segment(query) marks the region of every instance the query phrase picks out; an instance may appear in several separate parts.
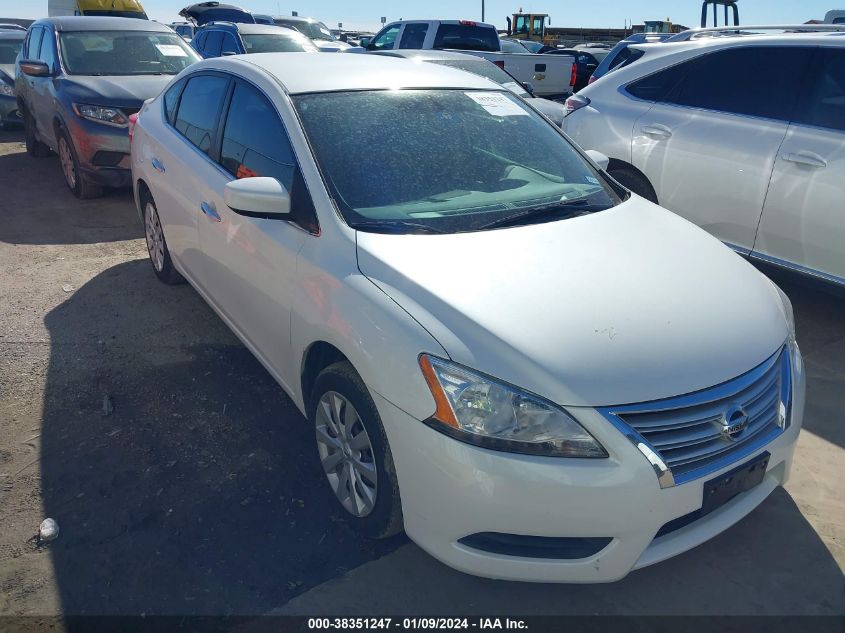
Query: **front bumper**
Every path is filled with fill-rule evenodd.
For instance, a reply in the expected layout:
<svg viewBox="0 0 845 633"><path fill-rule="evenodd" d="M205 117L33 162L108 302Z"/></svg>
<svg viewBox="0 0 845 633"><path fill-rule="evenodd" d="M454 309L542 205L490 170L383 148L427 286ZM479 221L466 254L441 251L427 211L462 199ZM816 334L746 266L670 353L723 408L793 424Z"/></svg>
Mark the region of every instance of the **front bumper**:
<svg viewBox="0 0 845 633"><path fill-rule="evenodd" d="M106 187L125 187L131 184L130 144L128 134L128 128L111 126L81 118L71 113L65 121L66 128L70 134L80 165L80 169L86 179Z"/></svg>
<svg viewBox="0 0 845 633"><path fill-rule="evenodd" d="M739 521L788 478L794 449L802 423L804 403L804 378L800 363L793 373L792 419L789 428L754 455L768 451L771 455L763 482L696 521L659 538L654 537L665 524L701 508L705 482L739 465L745 458L705 477L661 490L654 469L641 453L597 411L588 408L568 410L609 450L609 459L570 459L537 457L496 452L458 442L423 424L378 395L373 394L387 434L397 472L406 532L422 549L453 568L476 575L500 579L545 582L597 583L619 580L633 570L670 558L702 543ZM489 532L514 535L595 539L612 539L601 551L584 559L552 559L496 554L464 546L457 541L470 535Z"/></svg>

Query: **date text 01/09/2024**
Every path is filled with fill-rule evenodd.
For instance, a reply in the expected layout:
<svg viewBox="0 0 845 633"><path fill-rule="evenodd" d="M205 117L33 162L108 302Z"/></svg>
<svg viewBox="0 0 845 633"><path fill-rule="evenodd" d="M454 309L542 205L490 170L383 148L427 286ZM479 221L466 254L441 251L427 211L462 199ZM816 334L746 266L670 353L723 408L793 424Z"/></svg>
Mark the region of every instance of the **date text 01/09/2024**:
<svg viewBox="0 0 845 633"><path fill-rule="evenodd" d="M308 630L387 630L391 629L406 630L440 630L444 629L483 630L517 630L526 629L527 625L523 620L507 618L477 618L479 619L421 617L403 618L374 617L370 618L308 618Z"/></svg>

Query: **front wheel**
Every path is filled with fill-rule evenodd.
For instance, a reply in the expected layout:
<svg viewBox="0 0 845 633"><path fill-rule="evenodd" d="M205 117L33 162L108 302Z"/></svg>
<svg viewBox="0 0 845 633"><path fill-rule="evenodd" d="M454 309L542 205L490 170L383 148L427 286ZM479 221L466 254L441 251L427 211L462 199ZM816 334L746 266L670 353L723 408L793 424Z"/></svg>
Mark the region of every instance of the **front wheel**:
<svg viewBox="0 0 845 633"><path fill-rule="evenodd" d="M340 362L327 367L317 377L311 399L310 420L315 429L318 453L324 473L336 498L357 531L370 538L385 538L400 532L403 526L400 495L392 456L378 412L362 379L349 362Z"/></svg>
<svg viewBox="0 0 845 633"><path fill-rule="evenodd" d="M79 163L75 149L66 131L62 128L58 133L58 153L63 174L67 185L75 197L82 199L88 199L100 197L103 192L102 187L86 179L80 170Z"/></svg>

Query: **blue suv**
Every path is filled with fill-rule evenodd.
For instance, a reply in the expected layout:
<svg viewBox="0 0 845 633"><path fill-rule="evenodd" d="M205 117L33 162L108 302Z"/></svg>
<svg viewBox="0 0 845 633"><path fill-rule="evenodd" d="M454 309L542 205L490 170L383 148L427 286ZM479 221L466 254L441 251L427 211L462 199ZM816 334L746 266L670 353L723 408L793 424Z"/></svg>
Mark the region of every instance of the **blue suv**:
<svg viewBox="0 0 845 633"><path fill-rule="evenodd" d="M210 58L240 54L278 52L318 52L318 48L307 37L292 29L275 26L226 22L212 22L198 29L191 43L192 47L204 58Z"/></svg>

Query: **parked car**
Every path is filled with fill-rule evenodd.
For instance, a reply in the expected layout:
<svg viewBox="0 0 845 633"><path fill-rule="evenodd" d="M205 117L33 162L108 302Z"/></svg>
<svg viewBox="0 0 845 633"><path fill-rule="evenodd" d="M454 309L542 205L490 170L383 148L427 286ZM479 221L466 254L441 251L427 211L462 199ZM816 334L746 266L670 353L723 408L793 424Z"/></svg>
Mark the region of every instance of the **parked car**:
<svg viewBox="0 0 845 633"><path fill-rule="evenodd" d="M263 14L252 14L256 24L274 25L275 23L271 15Z"/></svg>
<svg viewBox="0 0 845 633"><path fill-rule="evenodd" d="M297 16L274 16L273 21L278 26L283 26L297 30L306 36L313 40L314 44L323 52L337 52L344 51L352 47L351 45L336 38L325 24L315 19Z"/></svg>
<svg viewBox="0 0 845 633"><path fill-rule="evenodd" d="M184 8L178 14L199 27L211 22L219 21L254 24L255 20L254 16L248 11L237 6L225 4L215 1L208 1L189 6Z"/></svg>
<svg viewBox="0 0 845 633"><path fill-rule="evenodd" d="M504 87L524 99L528 100L530 104L557 125L562 126L565 113L565 106L559 102L533 96L533 87L529 85L524 85L506 71L488 60L470 55L451 51L404 50L396 50L375 51L370 54L397 57L417 62L427 62L458 69L487 78Z"/></svg>
<svg viewBox="0 0 845 633"><path fill-rule="evenodd" d="M788 33L711 37L675 44L640 45L643 55L635 64L616 70L611 77L589 86L566 103L573 112L566 117L564 127L574 140L609 155L611 175L635 192L657 202L704 228L742 254L815 277L845 285L845 224L841 216L840 186L845 175L845 40L837 33Z"/></svg>
<svg viewBox="0 0 845 633"><path fill-rule="evenodd" d="M571 55L575 60L577 69L576 74L576 81L574 87L575 92L579 91L589 83L589 80L593 73L599 65L599 60L594 56L593 52L579 49L564 49L550 50L543 54L552 55Z"/></svg>
<svg viewBox="0 0 845 633"><path fill-rule="evenodd" d="M828 24L845 24L845 10L831 10L826 13L825 17L824 22Z"/></svg>
<svg viewBox="0 0 845 633"><path fill-rule="evenodd" d="M637 49L630 48L633 44L658 43L671 37L673 34L649 34L641 33L632 35L616 44L600 62L598 66L594 71L588 82L592 83L618 67L635 60L639 53Z"/></svg>
<svg viewBox="0 0 845 633"><path fill-rule="evenodd" d="M500 41L496 28L492 25L466 20L436 20L418 21L414 20L389 23L371 39L364 42L363 51L409 49L434 50L455 50L487 59L497 64L523 83L531 83L536 95L552 98L564 98L572 93L576 78L575 58L563 56L558 58L538 55L529 52L522 44L510 40Z"/></svg>
<svg viewBox="0 0 845 633"><path fill-rule="evenodd" d="M22 119L18 108L15 87L15 62L26 36L25 32L13 30L0 30L0 129L6 129L10 127L16 127L22 124Z"/></svg>
<svg viewBox="0 0 845 633"><path fill-rule="evenodd" d="M48 0L48 17L78 16L109 17L119 17L143 19L148 19L143 7L138 0Z"/></svg>
<svg viewBox="0 0 845 633"><path fill-rule="evenodd" d="M154 272L166 284L188 280L272 374L312 425L321 467L351 527L378 538L404 529L424 550L459 570L495 578L579 582L610 581L694 547L741 519L787 479L803 415L804 377L789 300L769 279L699 228L623 189L556 127L510 91L484 78L454 69L369 55L290 54L204 61L182 73L160 96L144 105L132 141L133 181ZM363 148L374 160L351 160L339 147Z"/></svg>
<svg viewBox="0 0 845 633"><path fill-rule="evenodd" d="M152 21L129 18L64 17L38 20L29 29L16 68L17 101L24 121L27 153L35 157L44 157L52 150L58 153L65 180L74 195L80 198L91 198L101 194L103 186L118 187L130 184L128 124L131 115L137 112L145 100L157 95L172 77L200 58L182 39L167 26Z"/></svg>
<svg viewBox="0 0 845 633"><path fill-rule="evenodd" d="M294 30L258 24L242 24L222 22L214 22L199 29L191 45L204 58L251 53L286 52L318 52L317 48L309 38Z"/></svg>
<svg viewBox="0 0 845 633"><path fill-rule="evenodd" d="M185 40L190 43L195 35L196 29L196 24L189 22L175 22L170 24L170 27Z"/></svg>

